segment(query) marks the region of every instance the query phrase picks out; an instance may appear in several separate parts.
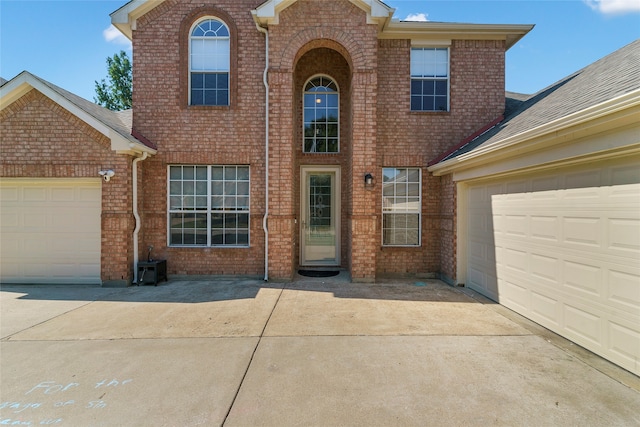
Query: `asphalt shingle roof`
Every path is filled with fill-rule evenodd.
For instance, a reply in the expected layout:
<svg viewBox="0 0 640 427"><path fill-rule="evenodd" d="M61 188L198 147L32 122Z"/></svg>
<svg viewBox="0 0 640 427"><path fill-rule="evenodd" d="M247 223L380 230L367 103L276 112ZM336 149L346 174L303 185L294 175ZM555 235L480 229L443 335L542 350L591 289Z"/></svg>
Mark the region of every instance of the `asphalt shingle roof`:
<svg viewBox="0 0 640 427"><path fill-rule="evenodd" d="M562 118L631 92L640 89L640 38L624 47L561 80L531 96L507 92L506 99L504 120L482 135L443 158L441 162L451 159L475 149L540 127Z"/></svg>

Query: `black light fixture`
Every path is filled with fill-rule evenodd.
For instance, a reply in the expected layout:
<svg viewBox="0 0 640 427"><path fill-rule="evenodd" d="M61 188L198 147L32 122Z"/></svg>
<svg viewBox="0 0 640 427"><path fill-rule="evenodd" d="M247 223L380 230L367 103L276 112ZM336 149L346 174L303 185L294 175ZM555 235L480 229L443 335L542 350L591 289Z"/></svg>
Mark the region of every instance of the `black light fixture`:
<svg viewBox="0 0 640 427"><path fill-rule="evenodd" d="M366 186L370 186L373 185L373 177L371 173L367 173L364 178L365 180L365 184Z"/></svg>

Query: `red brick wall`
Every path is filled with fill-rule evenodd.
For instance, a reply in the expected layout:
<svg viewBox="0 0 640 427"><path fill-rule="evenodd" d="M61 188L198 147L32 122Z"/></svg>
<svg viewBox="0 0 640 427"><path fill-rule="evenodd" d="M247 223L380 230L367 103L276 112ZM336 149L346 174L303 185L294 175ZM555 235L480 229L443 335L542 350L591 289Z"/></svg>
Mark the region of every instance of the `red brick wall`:
<svg viewBox="0 0 640 427"><path fill-rule="evenodd" d="M423 167L423 187L422 248L398 248L386 247L378 249L377 274L401 273L422 274L437 273L455 279L455 239L455 223L453 218L455 202L454 183L430 175L424 167L427 163L503 113L504 109L504 41L473 41L453 40L450 50L450 112L411 112L409 104L410 96L410 52L411 44L409 40L381 40L379 51L379 79L378 154L378 175L383 167Z"/></svg>
<svg viewBox="0 0 640 427"><path fill-rule="evenodd" d="M143 177L141 190L143 227L141 231L141 249L153 244L154 257L167 259L168 274L208 275L213 274L238 274L261 275L264 269L264 234L262 230L262 217L264 213L264 142L265 138L264 109L265 92L262 77L265 61L264 37L256 29L249 11L260 5L260 1L221 0L206 5L201 1L168 1L139 20L133 37L134 89L134 128L158 145L158 155L141 163ZM167 166L172 164L246 164L251 166L251 206L250 235L251 247L247 249L167 247ZM231 107L188 107L188 36L192 24L203 16L215 16L225 21L231 30Z"/></svg>
<svg viewBox="0 0 640 427"><path fill-rule="evenodd" d="M131 201L131 157L124 155L118 155L111 150L109 139L36 90L33 90L0 112L0 177L47 178L98 178L98 171L111 168L117 173L109 182L102 185L101 279L105 282L129 282L132 278L133 255L132 250L132 234L134 226Z"/></svg>
<svg viewBox="0 0 640 427"><path fill-rule="evenodd" d="M394 274L455 275L455 226L449 205L455 201L453 183L428 175L425 164L501 114L504 107L504 41L453 41L451 46L450 113L414 113L409 111L410 40L377 40L377 26L366 24L366 13L347 0L333 1L328 8L326 0L300 0L281 12L279 24L270 27L270 89L269 266L271 278L290 279L298 265L300 166L310 164L339 164L342 168L342 266L349 269L354 280L372 280L377 275ZM249 11L261 4L261 0L220 0L211 5L189 0L166 2L139 20L134 35L134 127L158 145L158 155L143 163L143 225L141 247L153 244L155 257L168 259L169 274L263 274L264 239L261 222L265 209L264 186L264 143L265 139L263 70L265 62L264 36L257 31ZM167 247L166 165L185 164L251 164L251 247L247 249L193 249ZM231 107L188 107L187 102L188 31L196 18L207 15L219 16L228 23L232 34ZM423 168L422 246L418 248L381 248L381 169L387 166ZM341 154L308 156L302 153L300 105L302 86L308 77L319 72L336 78L341 88ZM374 188L366 189L363 180L368 171L375 176Z"/></svg>

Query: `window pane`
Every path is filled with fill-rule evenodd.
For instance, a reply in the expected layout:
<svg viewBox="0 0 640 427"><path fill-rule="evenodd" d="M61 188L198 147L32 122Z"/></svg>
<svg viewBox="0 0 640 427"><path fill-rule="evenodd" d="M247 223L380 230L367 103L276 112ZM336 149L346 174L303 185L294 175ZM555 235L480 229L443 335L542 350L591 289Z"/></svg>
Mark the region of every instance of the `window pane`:
<svg viewBox="0 0 640 427"><path fill-rule="evenodd" d="M225 105L229 105L229 100L228 91L226 90L221 90L217 91L216 103L215 105L223 106Z"/></svg>
<svg viewBox="0 0 640 427"><path fill-rule="evenodd" d="M218 105L217 102L217 94L215 90L205 90L204 93L204 105Z"/></svg>
<svg viewBox="0 0 640 427"><path fill-rule="evenodd" d="M215 166L217 167L212 167L212 179L215 180L223 180L224 174L223 176L224 170L224 168L220 166Z"/></svg>
<svg viewBox="0 0 640 427"><path fill-rule="evenodd" d="M247 182L238 182L236 191L238 195L249 195L249 183Z"/></svg>
<svg viewBox="0 0 640 427"><path fill-rule="evenodd" d="M420 96L412 96L411 99L411 110L414 111L422 111L424 110L422 106L422 97Z"/></svg>
<svg viewBox="0 0 640 427"><path fill-rule="evenodd" d="M233 182L225 182L224 187L224 194L228 196L232 195L236 195L236 190L237 186L235 181Z"/></svg>
<svg viewBox="0 0 640 427"><path fill-rule="evenodd" d="M249 176L250 178L249 172L249 168L247 167L238 167L237 170L237 174L238 172L237 178L238 180L242 180L249 181ZM248 194L248 190L247 193L245 194Z"/></svg>
<svg viewBox="0 0 640 427"><path fill-rule="evenodd" d="M235 180L237 176L237 169L234 167L226 167L224 170L224 179L227 180Z"/></svg>

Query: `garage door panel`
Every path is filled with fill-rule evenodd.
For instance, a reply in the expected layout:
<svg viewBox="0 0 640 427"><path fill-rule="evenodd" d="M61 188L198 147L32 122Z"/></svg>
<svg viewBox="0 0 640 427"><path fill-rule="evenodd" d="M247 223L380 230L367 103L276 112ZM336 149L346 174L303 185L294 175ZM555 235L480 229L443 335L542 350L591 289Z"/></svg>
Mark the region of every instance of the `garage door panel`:
<svg viewBox="0 0 640 427"><path fill-rule="evenodd" d="M593 248L600 248L602 244L601 225L601 219L598 217L586 217L588 216L574 217L567 216L562 219L563 235L563 242L570 247L576 245L585 246L589 246Z"/></svg>
<svg viewBox="0 0 640 427"><path fill-rule="evenodd" d="M498 278L499 291L500 299L500 303L517 311L530 311L530 293L526 288L508 280L505 280Z"/></svg>
<svg viewBox="0 0 640 427"><path fill-rule="evenodd" d="M0 261L0 280L4 283L79 283L100 284L101 206L101 180L97 179L19 179L3 178L0 182L0 192L3 202L0 208L0 213L2 228L2 254Z"/></svg>
<svg viewBox="0 0 640 427"><path fill-rule="evenodd" d="M530 217L529 227L530 225L530 235L532 239L538 239L547 242L557 242L560 229L560 224L557 216L543 215L536 215L532 214Z"/></svg>
<svg viewBox="0 0 640 427"><path fill-rule="evenodd" d="M559 320L561 317L562 306L557 299L556 299L535 291L531 291L531 318L539 323L547 325L550 329L555 327L556 328L560 327Z"/></svg>
<svg viewBox="0 0 640 427"><path fill-rule="evenodd" d="M545 176L530 176L525 179L470 185L468 194L475 194L474 200L468 199L468 217L475 215L492 219L493 223L482 229L472 227L471 219L467 224L467 283L476 290L554 331L636 373L640 373L640 225L640 167L630 159L618 159L588 170L571 171L577 167L554 171ZM490 253L496 254L496 261L490 261Z"/></svg>
<svg viewBox="0 0 640 427"><path fill-rule="evenodd" d="M561 279L561 261L557 258L532 252L530 258L531 275L538 280L541 280L549 284L557 284Z"/></svg>
<svg viewBox="0 0 640 427"><path fill-rule="evenodd" d="M635 366L636 371L640 370L640 363L637 358L638 347L640 349L640 332L624 325L614 322L609 322L608 325L609 347L610 352L615 355L618 359L626 362L625 364L629 366Z"/></svg>
<svg viewBox="0 0 640 427"><path fill-rule="evenodd" d="M630 255L637 257L640 255L640 233L636 232L640 229L640 219L615 217L617 218L609 218L607 222L607 235L609 239L609 249L613 249L618 251L629 252Z"/></svg>
<svg viewBox="0 0 640 427"><path fill-rule="evenodd" d="M564 306L564 326L570 338L580 343L589 345L592 348L602 349L602 321L601 317L594 314L592 309L566 304Z"/></svg>
<svg viewBox="0 0 640 427"><path fill-rule="evenodd" d="M571 290L580 293L599 298L601 295L600 293L603 276L602 268L581 262L565 261L563 262L564 274L564 284Z"/></svg>
<svg viewBox="0 0 640 427"><path fill-rule="evenodd" d="M627 307L632 310L636 310L640 305L640 274L636 274L614 270L610 270L608 280L605 282L608 284L607 289L607 297L610 302Z"/></svg>

